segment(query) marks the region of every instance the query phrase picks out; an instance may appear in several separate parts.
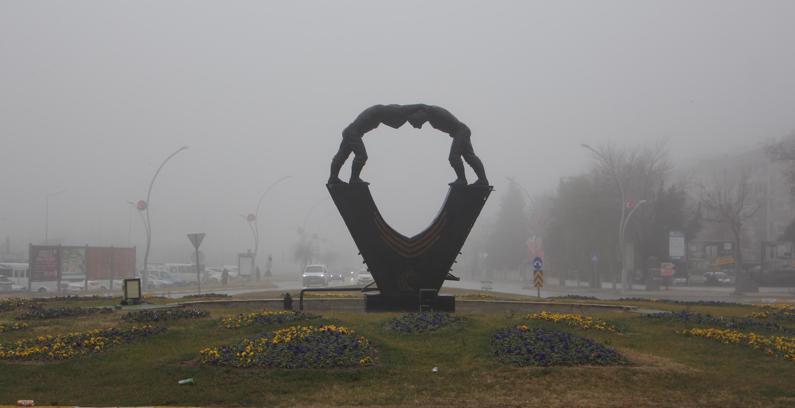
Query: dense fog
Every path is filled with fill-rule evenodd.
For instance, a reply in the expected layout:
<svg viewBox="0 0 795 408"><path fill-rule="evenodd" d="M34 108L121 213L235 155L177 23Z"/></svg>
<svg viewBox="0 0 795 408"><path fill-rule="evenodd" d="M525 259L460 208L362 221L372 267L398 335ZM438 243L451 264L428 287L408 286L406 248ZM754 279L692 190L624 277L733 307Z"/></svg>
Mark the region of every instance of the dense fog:
<svg viewBox="0 0 795 408"><path fill-rule="evenodd" d="M795 131L795 47L794 2L717 1L690 2L360 1L308 2L87 1L75 2L5 1L0 4L0 238L8 240L2 251L26 254L28 245L45 242L45 203L49 200L48 242L69 245L136 246L140 268L146 239L139 214L129 203L144 199L152 177L163 159L183 145L189 147L166 164L155 182L149 204L152 229L151 262L191 262L192 249L185 233L207 232L202 248L208 265L237 264L236 255L253 247L251 232L243 216L253 212L261 195L278 179L289 176L265 194L259 215L260 259L272 253L275 274L295 274L301 269L293 253L303 231L339 270L359 268L357 250L325 188L330 162L340 142L342 129L369 105L423 103L446 107L472 129L472 142L495 189L470 239L472 243L487 241L511 177L523 188L522 199L555 195L561 179L591 172L595 156L581 144L631 149L665 143L674 179L705 160L726 160ZM382 126L363 137L370 157L363 173L384 216L393 227L409 236L420 231L436 215L454 175L447 161L450 137L426 125L421 131L407 125L397 130Z"/></svg>

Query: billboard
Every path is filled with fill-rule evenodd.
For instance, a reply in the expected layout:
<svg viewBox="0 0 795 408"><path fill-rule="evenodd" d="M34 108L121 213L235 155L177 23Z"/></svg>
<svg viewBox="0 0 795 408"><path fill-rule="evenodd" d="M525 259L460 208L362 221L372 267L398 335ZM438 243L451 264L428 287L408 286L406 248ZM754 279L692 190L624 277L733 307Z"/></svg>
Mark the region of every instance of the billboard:
<svg viewBox="0 0 795 408"><path fill-rule="evenodd" d="M76 246L43 246L31 245L29 254L30 276L30 281L93 280L118 279L135 277L136 271L136 248L124 248Z"/></svg>
<svg viewBox="0 0 795 408"><path fill-rule="evenodd" d="M249 252L250 253L242 253L238 254L238 269L240 277L249 277L253 276L255 267L254 264L254 258L253 254Z"/></svg>
<svg viewBox="0 0 795 408"><path fill-rule="evenodd" d="M59 247L55 246L31 246L29 256L30 280L35 281L58 281L60 258Z"/></svg>
<svg viewBox="0 0 795 408"><path fill-rule="evenodd" d="M86 280L86 247L62 247L60 259L61 265L61 280Z"/></svg>
<svg viewBox="0 0 795 408"><path fill-rule="evenodd" d="M684 259L686 255L685 234L680 231L669 231L669 258L673 260L679 260Z"/></svg>
<svg viewBox="0 0 795 408"><path fill-rule="evenodd" d="M135 248L88 247L86 254L86 271L88 280L104 280L130 278L135 277L135 272L136 252Z"/></svg>

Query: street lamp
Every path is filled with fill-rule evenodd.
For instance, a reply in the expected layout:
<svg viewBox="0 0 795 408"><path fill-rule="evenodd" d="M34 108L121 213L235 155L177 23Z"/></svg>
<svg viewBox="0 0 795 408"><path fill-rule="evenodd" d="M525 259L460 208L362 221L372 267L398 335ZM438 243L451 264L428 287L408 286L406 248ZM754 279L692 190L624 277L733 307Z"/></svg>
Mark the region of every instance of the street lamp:
<svg viewBox="0 0 795 408"><path fill-rule="evenodd" d="M149 214L151 192L154 184L159 174L167 162L180 152L188 149L188 146L182 146L166 158L157 169L150 183L145 201L138 201L137 208L141 211L146 211L145 217L146 235L147 240L144 259L144 274L143 278L144 287L146 287L148 282L148 259L151 243L151 229L150 212Z"/></svg>
<svg viewBox="0 0 795 408"><path fill-rule="evenodd" d="M132 241L131 237L132 233L132 211L137 210L141 218L142 224L146 232L147 228L148 229L145 218L143 212L143 207L145 210L145 205L143 204L143 200L136 202L130 200L126 200L127 204L130 205L130 213L128 229L128 246L132 246Z"/></svg>
<svg viewBox="0 0 795 408"><path fill-rule="evenodd" d="M48 240L49 217L49 199L64 193L67 190L59 190L59 191L47 194L45 197L45 236L44 243L47 244Z"/></svg>
<svg viewBox="0 0 795 408"><path fill-rule="evenodd" d="M625 231L630 219L636 210L643 204L647 202L647 200L640 200L630 211L627 215L621 228L621 238L620 244L622 248L621 272L622 280L622 288L627 289L629 285L628 282L628 275L625 267L623 261L623 250L625 234Z"/></svg>
<svg viewBox="0 0 795 408"><path fill-rule="evenodd" d="M257 263L256 262L259 246L259 214L262 202L271 189L280 183L292 177L288 175L280 178L271 183L260 196L259 198L254 212L247 215L240 215L247 222L252 233L253 241L253 263L256 267Z"/></svg>
<svg viewBox="0 0 795 408"><path fill-rule="evenodd" d="M624 265L624 231L626 220L626 196L623 184L613 161L608 159L603 153L587 144L581 144L582 147L589 150L594 154L606 165L615 181L621 197L621 212L618 229L618 262L620 266L622 286L626 290L627 279Z"/></svg>

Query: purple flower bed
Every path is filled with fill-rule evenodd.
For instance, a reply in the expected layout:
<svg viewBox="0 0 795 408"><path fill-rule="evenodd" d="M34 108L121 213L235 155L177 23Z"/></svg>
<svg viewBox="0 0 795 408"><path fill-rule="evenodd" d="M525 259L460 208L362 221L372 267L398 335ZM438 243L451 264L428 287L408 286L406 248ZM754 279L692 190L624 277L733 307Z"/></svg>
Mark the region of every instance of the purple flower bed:
<svg viewBox="0 0 795 408"><path fill-rule="evenodd" d="M587 365L619 365L628 363L625 357L614 350L590 339L564 332L540 328L531 328L522 325L514 327L497 330L491 340L492 349L497 358L503 362L519 366L564 366Z"/></svg>
<svg viewBox="0 0 795 408"><path fill-rule="evenodd" d="M209 312L205 311L192 309L178 309L170 308L168 309L161 309L141 310L127 313L121 317L123 320L131 322L155 322L171 320L186 319L192 319L203 318L209 316Z"/></svg>
<svg viewBox="0 0 795 408"><path fill-rule="evenodd" d="M101 352L112 346L128 343L160 333L166 330L165 328L146 325L141 327L97 329L86 332L57 335L44 335L28 339L20 340L12 343L0 344L0 360L40 361L55 360L64 360L92 353Z"/></svg>
<svg viewBox="0 0 795 408"><path fill-rule="evenodd" d="M403 333L417 333L433 331L438 329L446 325L458 322L463 319L444 312L422 312L420 313L411 313L400 316L390 320L387 325L389 329Z"/></svg>
<svg viewBox="0 0 795 408"><path fill-rule="evenodd" d="M746 306L748 305L733 302L715 301L708 300L708 301L701 300L693 301L689 301L666 299L641 298L635 297L623 297L618 299L618 301L650 302L657 302L662 303L686 305L693 306Z"/></svg>
<svg viewBox="0 0 795 408"><path fill-rule="evenodd" d="M12 311L20 308L29 307L33 304L30 300L18 298L11 298L5 299L0 300L0 312Z"/></svg>
<svg viewBox="0 0 795 408"><path fill-rule="evenodd" d="M31 305L28 311L16 316L15 319L20 320L42 320L69 317L84 316L98 314L112 313L113 309L109 307L94 308L74 307L67 307L45 308L39 305Z"/></svg>
<svg viewBox="0 0 795 408"><path fill-rule="evenodd" d="M736 330L750 330L776 332L786 333L788 334L795 333L795 329L790 329L772 321L749 318L723 317L700 313L692 312L685 310L677 312L665 313L656 313L644 315L647 318L671 321L671 320L700 325L705 325Z"/></svg>
<svg viewBox="0 0 795 408"><path fill-rule="evenodd" d="M235 344L204 348L200 353L201 363L215 366L278 368L329 368L362 367L374 364L374 350L367 339L357 335L351 330L345 327L330 325L322 326L293 326L278 330L269 334L243 339Z"/></svg>

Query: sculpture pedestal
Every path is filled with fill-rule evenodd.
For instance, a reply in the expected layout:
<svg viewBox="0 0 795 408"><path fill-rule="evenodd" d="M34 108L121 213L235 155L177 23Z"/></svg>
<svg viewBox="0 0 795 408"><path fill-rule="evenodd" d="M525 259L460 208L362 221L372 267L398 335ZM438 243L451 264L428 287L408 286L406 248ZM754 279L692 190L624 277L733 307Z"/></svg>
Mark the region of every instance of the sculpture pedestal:
<svg viewBox="0 0 795 408"><path fill-rule="evenodd" d="M410 294L404 295L386 295L378 293L372 294L365 293L364 297L365 301L365 312L416 312L420 311L420 300L419 296ZM423 299L423 311L429 310L447 312L455 312L455 296L451 295L437 295L430 298Z"/></svg>

